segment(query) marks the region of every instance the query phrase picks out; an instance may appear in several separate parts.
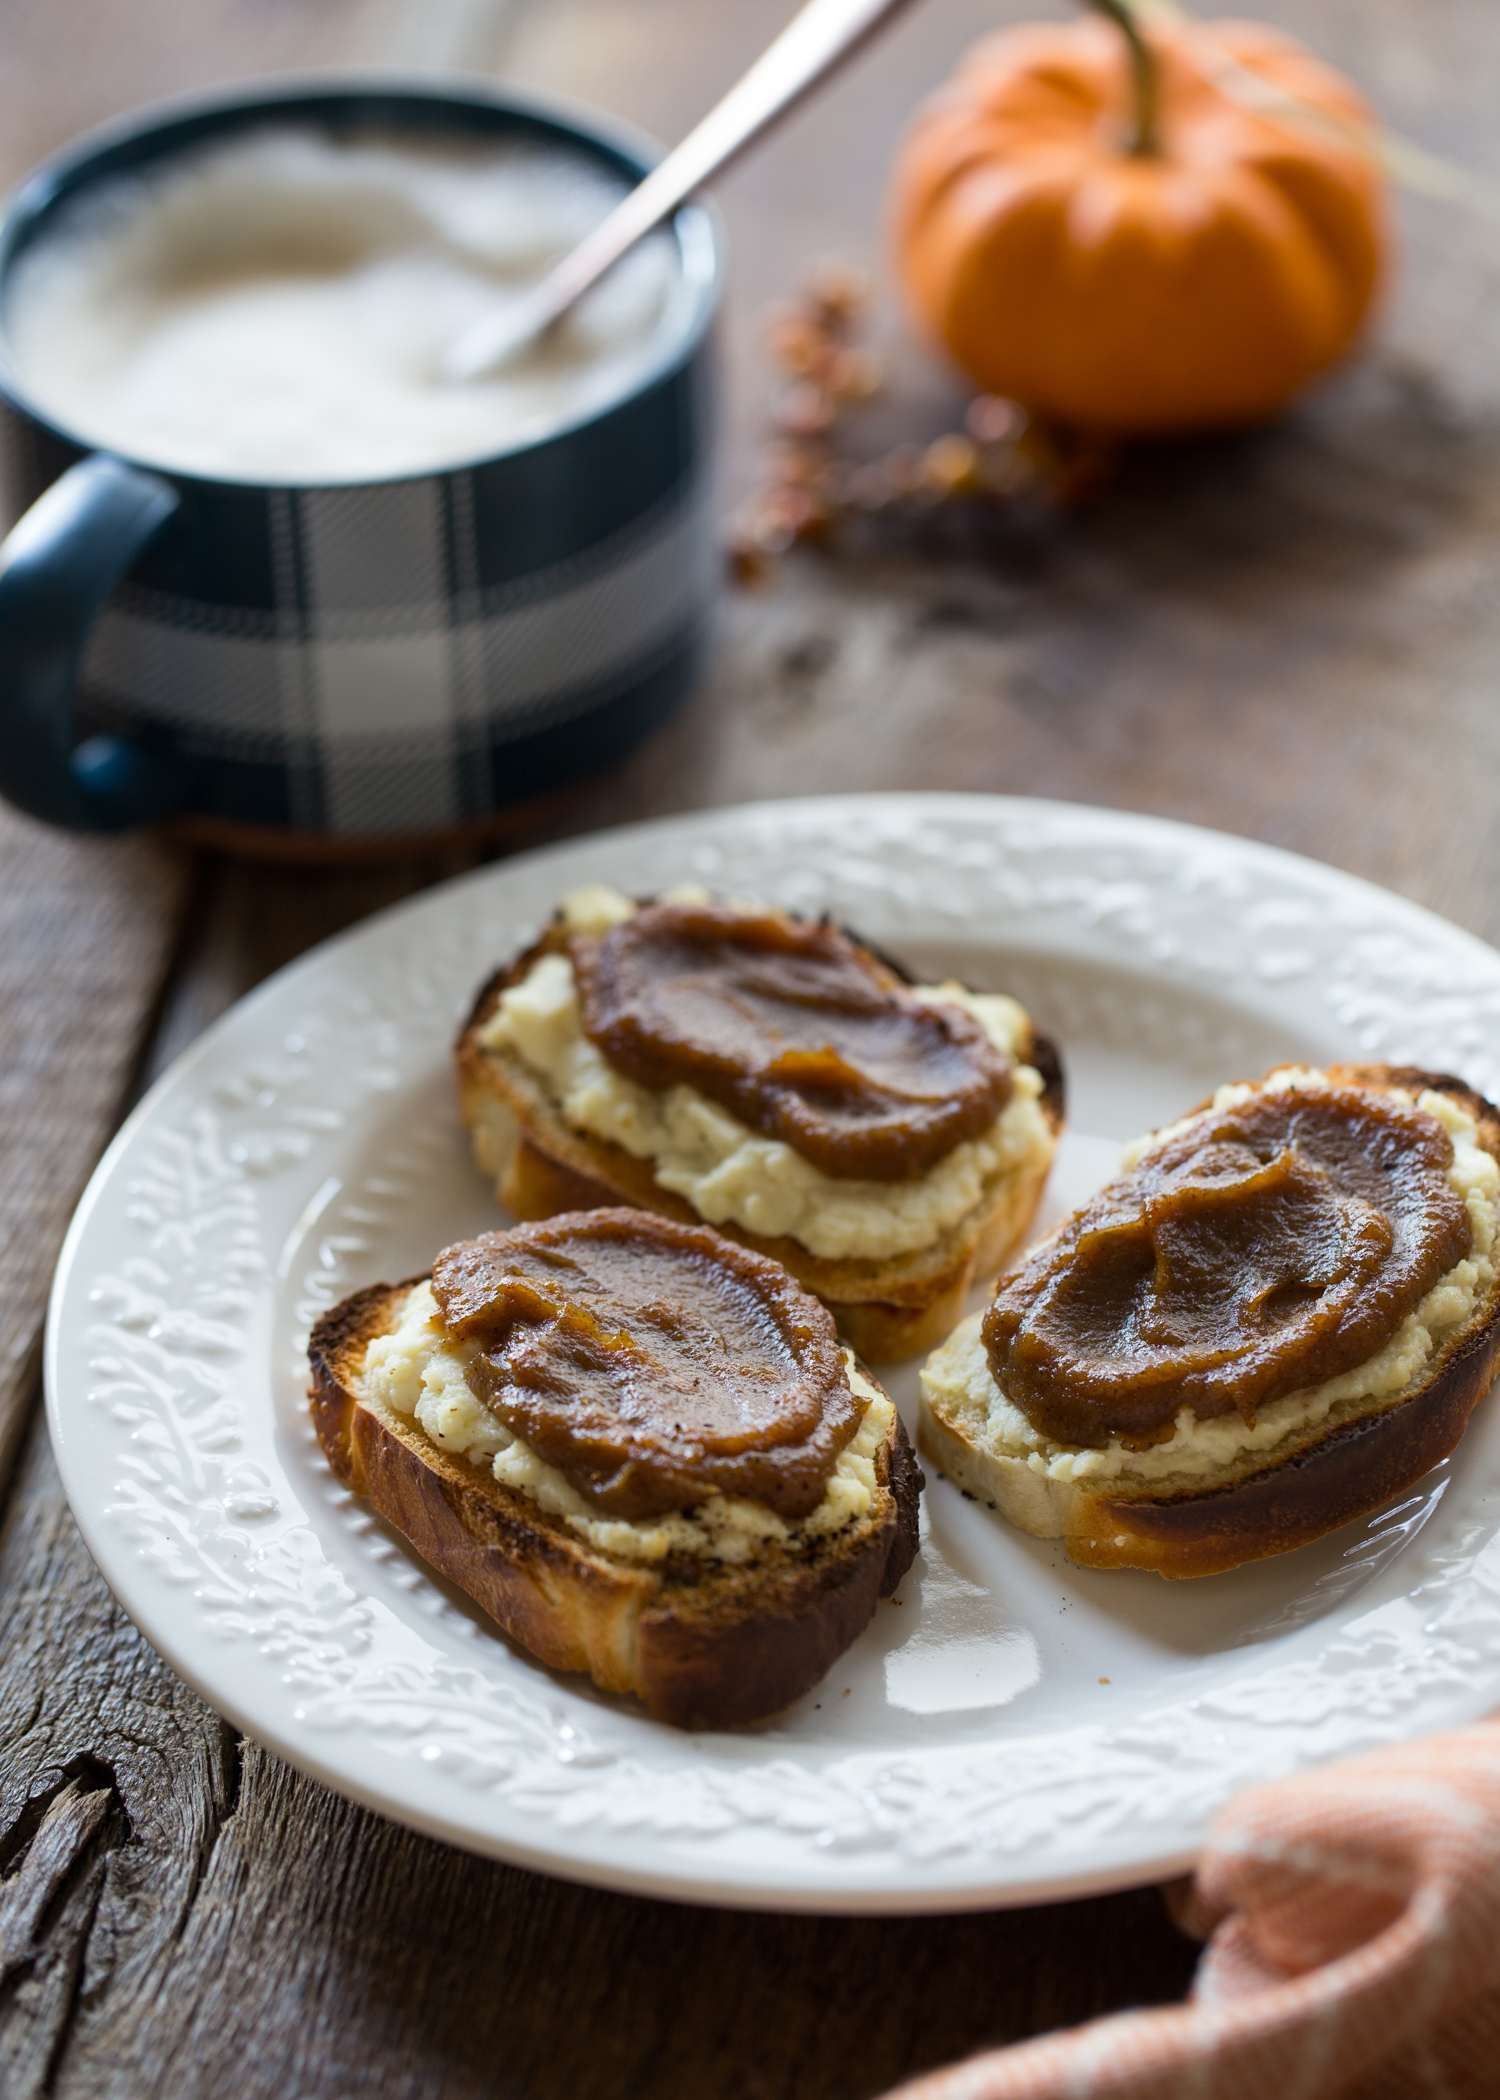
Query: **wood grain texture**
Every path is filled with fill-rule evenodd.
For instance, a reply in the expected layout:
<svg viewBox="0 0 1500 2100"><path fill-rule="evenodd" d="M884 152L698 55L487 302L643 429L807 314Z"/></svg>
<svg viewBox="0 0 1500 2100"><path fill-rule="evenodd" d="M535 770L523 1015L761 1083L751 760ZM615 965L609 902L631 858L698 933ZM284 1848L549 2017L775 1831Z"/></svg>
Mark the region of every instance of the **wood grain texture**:
<svg viewBox="0 0 1500 2100"><path fill-rule="evenodd" d="M0 2088L9 2096L323 2096L863 2100L903 2075L997 2041L1183 1990L1194 1958L1151 1893L1012 1914L890 1923L764 1918L606 1896L466 1857L352 1807L233 1735L145 1646L108 1597L66 1512L45 1439L35 1429L0 1530ZM789 563L772 588L732 599L720 664L697 704L545 835L708 803L862 787L979 787L1143 808L1281 842L1374 876L1494 938L1500 934L1500 589L1500 222L1474 210L1405 202L1402 275L1369 354L1279 428L1246 439L1141 454L1095 510L969 559ZM81 844L0 818L0 1448L19 1433L46 1275L71 1198L123 1098L168 957L181 954L144 1070L157 1072L243 990L309 944L461 863L339 877L185 862L153 846ZM1 0L0 159L12 171L109 110L213 76L361 56L510 65L522 83L583 96L674 137L792 10L792 0L428 0L143 1L126 14L91 0ZM750 480L768 381L758 345L760 311L818 254L879 258L881 176L897 126L974 34L1029 11L1028 0L932 0L721 186L734 263L726 332L729 494ZM1358 78L1403 130L1500 180L1500 14L1488 0L1256 0ZM880 320L893 383L864 433L870 446L950 426L962 395L886 309Z"/></svg>
<svg viewBox="0 0 1500 2100"><path fill-rule="evenodd" d="M0 1987L0 2058L11 2067L3 2089L18 2100L55 2088L58 2060L74 2024L99 2008L125 2032L154 1996L161 1946L181 1933L237 1782L237 1745L227 1727L179 1684L112 1605L62 1501L45 1432L38 1423L0 1538L0 1826L9 1872L0 1901L28 1923L6 1955L6 1975ZM96 1821L66 1799L70 1780L83 1795L106 1793L107 1808Z"/></svg>
<svg viewBox="0 0 1500 2100"><path fill-rule="evenodd" d="M0 1495L36 1388L37 1356L46 1291L69 1216L113 1123L133 1071L173 953L188 871L185 859L149 842L73 841L0 808L0 1242Z"/></svg>

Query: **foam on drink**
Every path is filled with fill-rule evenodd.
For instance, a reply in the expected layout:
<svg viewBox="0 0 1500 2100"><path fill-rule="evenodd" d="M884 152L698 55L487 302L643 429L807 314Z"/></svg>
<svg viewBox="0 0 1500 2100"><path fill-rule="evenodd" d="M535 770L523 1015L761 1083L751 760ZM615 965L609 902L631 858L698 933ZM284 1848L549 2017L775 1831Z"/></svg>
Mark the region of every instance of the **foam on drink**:
<svg viewBox="0 0 1500 2100"><path fill-rule="evenodd" d="M438 357L476 316L533 284L614 204L626 186L583 155L529 141L488 148L369 135L343 139L305 128L262 129L98 186L64 209L11 272L2 325L20 382L42 413L90 443L189 474L294 484L358 481L432 471L502 452L574 421L629 391L691 306L669 233L644 241L544 342L504 373L460 384L439 376Z"/></svg>

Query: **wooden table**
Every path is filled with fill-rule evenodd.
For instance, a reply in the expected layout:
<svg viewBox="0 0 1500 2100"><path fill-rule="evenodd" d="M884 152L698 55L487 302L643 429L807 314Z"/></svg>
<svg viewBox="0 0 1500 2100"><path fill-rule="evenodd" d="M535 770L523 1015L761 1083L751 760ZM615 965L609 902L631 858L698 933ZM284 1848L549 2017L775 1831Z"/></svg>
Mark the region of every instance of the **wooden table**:
<svg viewBox="0 0 1500 2100"><path fill-rule="evenodd" d="M975 2048L1184 1990L1194 1959L1152 1891L1019 1913L891 1922L792 1919L692 1910L590 1892L448 1851L329 1795L229 1729L169 1672L113 1605L69 1518L38 1414L38 1345L44 1293L67 1216L106 1137L134 1094L233 998L314 940L454 869L430 863L363 875L265 872L140 841L75 841L0 812L0 2088L6 2095L463 2096L851 2097ZM550 833L714 802L833 789L942 786L1033 792L1156 811L1265 838L1359 871L1500 939L1500 134L1500 19L1491 0L1257 0L1363 82L1398 129L1497 184L1459 204L1404 201L1402 277L1371 354L1275 432L1138 458L1097 508L979 564L795 561L770 589L733 600L719 668L695 705ZM355 58L474 65L587 98L675 135L791 10L783 0L171 0L1 0L0 157L10 175L87 122L150 96L218 76ZM899 120L975 32L1027 10L1015 0L930 0L721 191L735 265L726 334L730 493L747 482L764 388L755 317L820 252L877 258L881 173ZM925 437L951 421L958 401L944 376L895 339L891 426Z"/></svg>

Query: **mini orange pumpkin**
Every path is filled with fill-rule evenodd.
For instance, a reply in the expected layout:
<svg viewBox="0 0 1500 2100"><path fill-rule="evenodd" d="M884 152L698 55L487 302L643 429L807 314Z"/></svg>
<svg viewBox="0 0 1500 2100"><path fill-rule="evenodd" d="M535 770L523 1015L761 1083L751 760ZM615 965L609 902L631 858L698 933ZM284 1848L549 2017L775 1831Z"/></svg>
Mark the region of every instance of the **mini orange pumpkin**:
<svg viewBox="0 0 1500 2100"><path fill-rule="evenodd" d="M1135 21L1127 0L1092 0L1111 20L1011 28L981 41L918 116L895 161L890 209L900 273L915 314L982 387L1078 427L1133 436L1240 426L1269 416L1350 345L1382 280L1388 249L1386 193L1373 153L1373 118L1353 88L1288 36L1251 22Z"/></svg>

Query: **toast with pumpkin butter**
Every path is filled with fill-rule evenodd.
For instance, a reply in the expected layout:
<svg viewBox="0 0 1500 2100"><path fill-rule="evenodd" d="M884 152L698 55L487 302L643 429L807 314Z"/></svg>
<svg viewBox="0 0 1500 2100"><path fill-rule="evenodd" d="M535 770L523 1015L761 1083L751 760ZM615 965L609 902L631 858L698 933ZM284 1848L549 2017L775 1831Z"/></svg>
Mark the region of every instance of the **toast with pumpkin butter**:
<svg viewBox="0 0 1500 2100"><path fill-rule="evenodd" d="M916 1552L920 1476L893 1403L838 1342L830 1314L776 1264L700 1228L617 1207L483 1234L440 1253L430 1276L361 1291L320 1318L309 1341L313 1424L331 1467L542 1663L588 1674L605 1690L639 1695L655 1718L693 1729L745 1725L776 1711L813 1686L899 1582Z"/></svg>
<svg viewBox="0 0 1500 2100"><path fill-rule="evenodd" d="M1185 1576L1217 1572L1310 1542L1404 1492L1454 1449L1500 1363L1500 1111L1457 1079L1408 1067L1336 1065L1324 1071L1279 1066L1258 1083L1229 1085L1183 1120L1129 1148L1125 1171L1038 1245L1020 1271L1002 1280L987 1311L963 1323L923 1368L918 1446L948 1476L1033 1536L1061 1538L1075 1562Z"/></svg>
<svg viewBox="0 0 1500 2100"><path fill-rule="evenodd" d="M826 920L807 921L762 905L716 903L687 888L644 905L595 885L568 898L540 939L484 985L456 1047L461 1105L478 1161L513 1214L527 1220L590 1205L629 1203L689 1223L703 1222L781 1263L832 1310L841 1332L867 1360L881 1362L926 1349L954 1324L971 1279L994 1273L1025 1236L1047 1176L1063 1117L1063 1081L1057 1057L1016 1001L951 984L914 986L890 962Z"/></svg>

